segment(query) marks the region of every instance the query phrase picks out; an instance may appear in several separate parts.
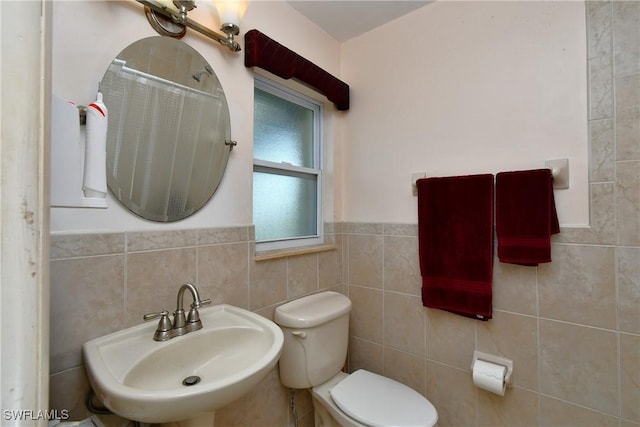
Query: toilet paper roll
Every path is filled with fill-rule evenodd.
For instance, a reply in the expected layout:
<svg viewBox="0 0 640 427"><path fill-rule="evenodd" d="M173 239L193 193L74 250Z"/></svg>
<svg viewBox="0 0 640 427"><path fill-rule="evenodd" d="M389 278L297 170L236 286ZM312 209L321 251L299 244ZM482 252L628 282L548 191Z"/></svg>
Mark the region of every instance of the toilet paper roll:
<svg viewBox="0 0 640 427"><path fill-rule="evenodd" d="M506 387L505 379L506 367L477 359L475 362L473 368L473 384L478 387L501 396L504 396Z"/></svg>

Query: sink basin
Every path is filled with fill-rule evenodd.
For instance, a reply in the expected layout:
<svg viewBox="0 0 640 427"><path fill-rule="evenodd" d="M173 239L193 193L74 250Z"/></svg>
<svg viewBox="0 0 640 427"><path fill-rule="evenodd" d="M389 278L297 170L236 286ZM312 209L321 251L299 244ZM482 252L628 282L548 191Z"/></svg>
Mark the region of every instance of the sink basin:
<svg viewBox="0 0 640 427"><path fill-rule="evenodd" d="M92 340L84 344L83 351L86 368L93 390L107 408L124 418L147 423L166 423L193 419L205 413L210 413L247 393L265 377L278 361L282 350L283 334L277 325L264 317L232 305L219 305L200 309L200 315L203 325L203 329L163 342L153 341L153 335L157 325L155 321L139 325Z"/></svg>

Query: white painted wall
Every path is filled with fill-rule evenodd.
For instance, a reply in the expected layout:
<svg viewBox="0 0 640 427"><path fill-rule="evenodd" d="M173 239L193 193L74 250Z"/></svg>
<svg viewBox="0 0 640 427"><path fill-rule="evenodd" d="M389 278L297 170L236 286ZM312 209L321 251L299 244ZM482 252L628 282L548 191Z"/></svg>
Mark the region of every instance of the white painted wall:
<svg viewBox="0 0 640 427"><path fill-rule="evenodd" d="M583 2L542 2L438 1L342 45L343 79L351 85L352 106L345 124L344 221L416 223L416 198L411 195L410 180L412 172L426 171L429 177L543 168L547 159L570 157L571 188L555 192L561 225L588 224L586 44L585 11Z"/></svg>
<svg viewBox="0 0 640 427"><path fill-rule="evenodd" d="M234 54L194 32L189 31L182 40L198 50L213 67L225 91L230 110L232 139L239 141L231 154L225 175L219 188L207 205L193 216L175 223L161 224L144 220L130 213L109 193L107 209L65 208L51 208L51 232L78 232L159 229L175 229L245 225L252 224L253 70L244 67L244 52ZM52 93L85 105L94 99L98 84L111 60L124 48L138 39L157 35L147 22L142 6L132 0L122 1L55 1L53 6ZM253 1L242 21L242 34L252 28L256 28L335 75L339 75L340 67L339 44L283 1ZM327 170L326 183L329 189L327 220L331 220L333 208L332 194L335 183L332 173L335 149L332 144L339 144L340 113L333 114L334 108L329 105L327 109L329 122L327 129L329 158L324 159ZM190 17L212 28L219 28L218 19L211 2L200 2ZM242 35L239 42L244 46L244 39Z"/></svg>
<svg viewBox="0 0 640 427"><path fill-rule="evenodd" d="M571 189L555 192L560 221L563 226L588 224L586 45L584 2L472 2L442 1L433 3L391 23L340 45L283 1L253 1L243 20L243 32L255 27L350 84L352 108L344 114L328 108L326 182L329 194L325 220L416 223L416 199L410 194L410 174L424 170L431 176L458 175L544 167L545 159L570 157ZM212 64L229 100L233 138L239 141L217 193L203 209L188 219L170 224L158 224L135 217L109 195L108 210L52 208L51 232L77 232L191 228L244 225L252 223L252 70L244 67L242 55L231 54L191 31L184 39ZM135 39L156 35L147 23L140 6L133 1L55 1L53 7L53 93L80 103L89 103L110 60ZM203 3L191 17L215 28L219 27L214 13Z"/></svg>

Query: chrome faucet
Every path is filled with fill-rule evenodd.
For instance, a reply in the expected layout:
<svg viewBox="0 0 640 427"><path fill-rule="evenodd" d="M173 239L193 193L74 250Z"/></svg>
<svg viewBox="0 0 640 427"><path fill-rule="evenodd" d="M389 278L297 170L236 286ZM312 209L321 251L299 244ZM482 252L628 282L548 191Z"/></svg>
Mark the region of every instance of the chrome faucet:
<svg viewBox="0 0 640 427"><path fill-rule="evenodd" d="M181 286L178 292L176 310L173 314L173 322L170 320L168 311L164 310L160 312L146 314L142 317L145 321L154 319L160 317L158 325L153 337L154 341L166 341L172 338L179 336L198 330L202 328L202 323L200 319L198 309L202 306L212 303L210 299L202 300L196 287L190 283L186 283ZM183 298L185 290L189 290L193 299L188 315L185 315L183 303Z"/></svg>

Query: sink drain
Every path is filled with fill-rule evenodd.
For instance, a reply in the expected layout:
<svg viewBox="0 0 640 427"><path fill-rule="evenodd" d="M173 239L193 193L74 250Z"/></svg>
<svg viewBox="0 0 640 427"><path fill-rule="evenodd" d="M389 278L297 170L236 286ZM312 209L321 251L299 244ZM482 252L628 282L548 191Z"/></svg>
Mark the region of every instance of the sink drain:
<svg viewBox="0 0 640 427"><path fill-rule="evenodd" d="M188 376L190 377L186 377L182 382L183 385L188 386L192 386L200 382L201 380L202 379L198 376Z"/></svg>

